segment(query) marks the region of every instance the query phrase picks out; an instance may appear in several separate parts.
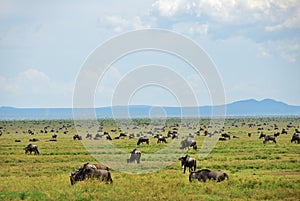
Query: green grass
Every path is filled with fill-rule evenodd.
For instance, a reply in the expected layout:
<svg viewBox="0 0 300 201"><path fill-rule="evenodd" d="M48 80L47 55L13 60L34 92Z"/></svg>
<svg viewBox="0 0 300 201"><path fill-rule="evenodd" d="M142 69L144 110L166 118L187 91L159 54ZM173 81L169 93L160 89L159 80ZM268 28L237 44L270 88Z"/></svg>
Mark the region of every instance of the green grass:
<svg viewBox="0 0 300 201"><path fill-rule="evenodd" d="M72 136L80 131L76 130L71 120L35 121L0 121L0 127L3 134L0 138L0 200L134 200L281 200L298 200L300 196L300 144L290 143L291 136L300 125L300 117L281 117L251 118L228 118L224 124L225 132L240 138L226 141L220 141L208 156L202 160L198 158L200 151L189 150L185 152L197 159L197 169L204 168L225 171L229 176L229 180L219 183L212 181L201 183L197 181L188 182L188 173L184 174L179 161L175 161L165 168L155 172L144 174L129 174L112 170L113 184L105 184L95 180L79 182L72 186L69 180L70 173L78 168L85 162L96 162L96 160L85 147L82 142L73 140ZM112 137L118 136L119 132L113 133L109 130L117 128L113 120L99 120L97 126L92 122L80 122L81 127L77 128L84 133L89 132L93 134L97 132L99 125L103 125L103 131L108 131ZM279 131L291 123L294 127L288 130L288 135L280 135L277 139L277 144L269 143L265 145L258 138L257 127L263 127L266 134L274 134L274 123L279 127ZM143 153L140 167L151 170L142 162L153 159L151 154L168 146L156 143L156 139L150 137L150 145L140 145L139 148ZM184 122L189 122L189 126L185 125L180 129L180 133L191 134L210 123L208 119L192 119ZM136 145L137 139L129 139L112 140L112 144L128 154ZM123 125L127 124L122 131L128 133L147 132L149 120L137 119L133 121L140 129L132 129L124 119ZM35 142L39 147L40 155L25 155L23 148L28 144L30 138L37 138L41 141ZM99 141L90 141L89 143L95 155L102 153L113 153L112 150L104 148L98 150ZM167 129L160 132L165 135L179 120L170 118L167 122ZM203 130L200 136L196 136L199 150L204 139ZM45 126L49 126L49 130L53 128L55 132L46 134L40 132ZM57 142L48 142L57 130L58 135ZM63 125L69 125L67 134L63 134L64 129L59 129ZM32 129L36 134L30 135L23 132ZM261 124L261 126L248 127L248 123ZM83 142L88 144L85 134L83 134ZM248 131L252 133L251 139L247 135ZM15 139L21 139L20 143L14 142ZM130 165L132 169L136 167L135 163Z"/></svg>

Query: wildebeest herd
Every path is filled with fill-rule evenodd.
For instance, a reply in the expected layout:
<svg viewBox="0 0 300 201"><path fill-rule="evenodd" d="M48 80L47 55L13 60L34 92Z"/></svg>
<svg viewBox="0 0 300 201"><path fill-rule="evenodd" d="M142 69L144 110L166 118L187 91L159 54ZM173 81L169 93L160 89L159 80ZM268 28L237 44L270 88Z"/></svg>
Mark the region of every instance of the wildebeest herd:
<svg viewBox="0 0 300 201"><path fill-rule="evenodd" d="M92 178L98 179L107 183L111 183L113 182L109 168L101 164L93 164L85 163L84 165L74 172L71 173L70 180L70 181L73 186L76 182L81 181L88 179L94 179Z"/></svg>
<svg viewBox="0 0 300 201"><path fill-rule="evenodd" d="M121 132L121 129L112 129L105 132L101 124L97 129L96 135L89 131L84 139L78 134L71 135L74 141L78 140L108 140L137 139L136 146L149 146L155 138L156 144L166 144L175 139L180 139L180 145L179 149L187 150L190 148L197 152L197 140L194 138L202 134L206 137L218 136L219 141L224 141L238 139L239 137L228 132L224 134L225 128L219 128L212 132L207 125L197 125L187 124L182 126L194 132L182 138L178 129L179 125L174 124L168 127L160 128L155 127L149 131L141 132L138 126L131 129L139 132L137 133L133 133ZM263 139L263 144L266 144L270 142L277 143L281 135L286 135L293 130L295 131L290 138L290 142L300 144L300 134L298 128L290 123L279 132L279 129L277 125L269 125L269 129L274 129L265 131L268 124L254 123L249 124L242 124L243 126L254 127L256 126L259 135L258 139ZM185 156L179 158L184 173L189 169L189 181L196 179L203 182L212 179L220 182L228 178L227 174L221 171L217 170L201 169L197 170L197 162L195 158L193 158L186 154ZM112 177L110 172L107 167L101 167L100 165L87 163L71 174L70 178L71 184L87 179L95 178L108 183L112 183ZM57 129L50 128L50 126L45 126L42 130L38 131L33 128L27 129L23 132L32 136L38 133L46 134L50 132L52 137L49 141L54 141L59 140L58 130L62 130L64 135L68 133L69 125L63 125ZM29 138L30 143L24 149L26 154L32 154L39 155L40 153L38 147L39 138ZM140 149L134 148L127 159L127 163L142 163L142 148ZM256 135L248 132L244 134L250 138ZM5 134L5 128L0 129L1 135ZM236 127L238 124L232 124L231 127ZM15 139L15 142L22 142L19 139ZM269 133L274 130L274 135ZM36 142L36 145L31 143ZM117 135L113 133L119 133Z"/></svg>

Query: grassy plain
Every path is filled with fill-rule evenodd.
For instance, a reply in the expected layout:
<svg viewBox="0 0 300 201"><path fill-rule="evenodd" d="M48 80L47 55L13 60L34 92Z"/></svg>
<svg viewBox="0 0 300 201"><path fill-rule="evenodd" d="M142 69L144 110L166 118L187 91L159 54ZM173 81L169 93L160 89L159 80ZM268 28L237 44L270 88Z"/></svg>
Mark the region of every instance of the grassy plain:
<svg viewBox="0 0 300 201"><path fill-rule="evenodd" d="M144 174L129 174L111 170L114 184L105 184L95 180L79 182L72 186L69 180L70 173L86 162L96 162L95 158L87 151L81 141L73 140L72 136L77 133L72 120L14 121L0 121L0 130L2 134L0 138L0 200L133 200L263 200L300 200L300 144L289 143L295 128L300 128L300 117L276 117L252 118L244 117L242 118L230 118L226 120L223 133L228 133L232 136L238 136L226 141L219 141L211 153L205 159L198 159L199 151L189 150L185 152L197 159L197 169L206 168L225 171L229 176L229 180L218 183L211 181L204 183L196 181L189 183L188 178L188 173L184 174L179 162L177 161L165 168L156 172ZM195 136L199 150L204 139L202 130L199 136L193 134L201 128L208 128L209 119L191 119L189 125L182 126L181 133L190 133ZM88 132L94 135L100 125L104 126L102 132L106 131L110 133L113 138L119 135L120 131L112 133L111 130L117 128L112 120L101 120L98 125L92 125L84 124L80 126L81 132ZM262 132L273 135L276 130L280 132L283 128L287 129L288 134L280 135L277 139L277 144L269 143L264 145L259 137L258 128L263 128ZM136 146L137 138L132 139L128 138L110 141L121 149L129 153ZM143 144L138 147L144 153L149 153L157 151L168 145L157 144L155 139L150 137L150 145ZM23 148L28 145L31 138L38 138L39 142L33 142L39 146L40 155L25 155ZM126 133L147 133L146 120L139 119L135 121L139 125L139 129L134 129L128 125ZM178 123L179 119L169 119L166 123L166 130L159 132L164 135ZM48 141L54 133L58 135L57 142ZM39 132L47 126L48 134ZM27 130L32 130L35 135L29 135ZM62 133L67 130L63 125L69 128L67 134ZM87 141L84 135L82 141ZM249 131L253 136L248 137ZM22 142L15 142L16 138ZM249 128L248 124L255 125ZM143 164L143 154L141 162ZM50 132L52 128L54 132Z"/></svg>

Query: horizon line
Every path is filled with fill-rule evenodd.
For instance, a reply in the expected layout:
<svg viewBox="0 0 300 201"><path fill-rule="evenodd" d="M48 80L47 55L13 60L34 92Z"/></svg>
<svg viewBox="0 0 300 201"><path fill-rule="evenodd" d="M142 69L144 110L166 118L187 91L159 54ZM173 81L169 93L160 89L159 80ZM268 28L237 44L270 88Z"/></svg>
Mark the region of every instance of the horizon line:
<svg viewBox="0 0 300 201"><path fill-rule="evenodd" d="M220 105L201 105L189 106L185 106L165 105L153 105L139 104L119 105L108 105L104 106L88 107L80 107L76 108L72 107L26 107L10 106L4 105L0 106L0 108L5 108L24 109L91 109L103 108L122 107L160 107L179 108L183 108L202 107L211 107L224 106L236 103L238 102L249 101L264 102L262 101L270 100L276 102L285 104L289 106L300 106L300 105L291 105L286 103L282 101L277 101L279 100L269 98L259 99L250 98L248 99L243 99L227 103Z"/></svg>

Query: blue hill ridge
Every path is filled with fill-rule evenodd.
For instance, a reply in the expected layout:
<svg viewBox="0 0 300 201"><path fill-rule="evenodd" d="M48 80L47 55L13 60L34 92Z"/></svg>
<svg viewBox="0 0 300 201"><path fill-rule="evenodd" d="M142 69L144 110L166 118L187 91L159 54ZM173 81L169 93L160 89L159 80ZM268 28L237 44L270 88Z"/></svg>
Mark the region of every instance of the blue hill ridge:
<svg viewBox="0 0 300 201"><path fill-rule="evenodd" d="M226 107L226 116L287 116L294 115L292 116L300 115L300 106L295 106L271 99L257 100L253 99L249 99L235 102L221 106L180 107L158 106L136 105L125 106L103 107L94 109L92 108L86 109L58 108L17 108L4 106L0 107L0 120L6 120L10 119L14 120L39 119L72 119L74 114L80 114L78 118L90 118L96 116L98 118L156 118L163 117L167 118L174 117L207 117L211 116L213 109L216 110Z"/></svg>

